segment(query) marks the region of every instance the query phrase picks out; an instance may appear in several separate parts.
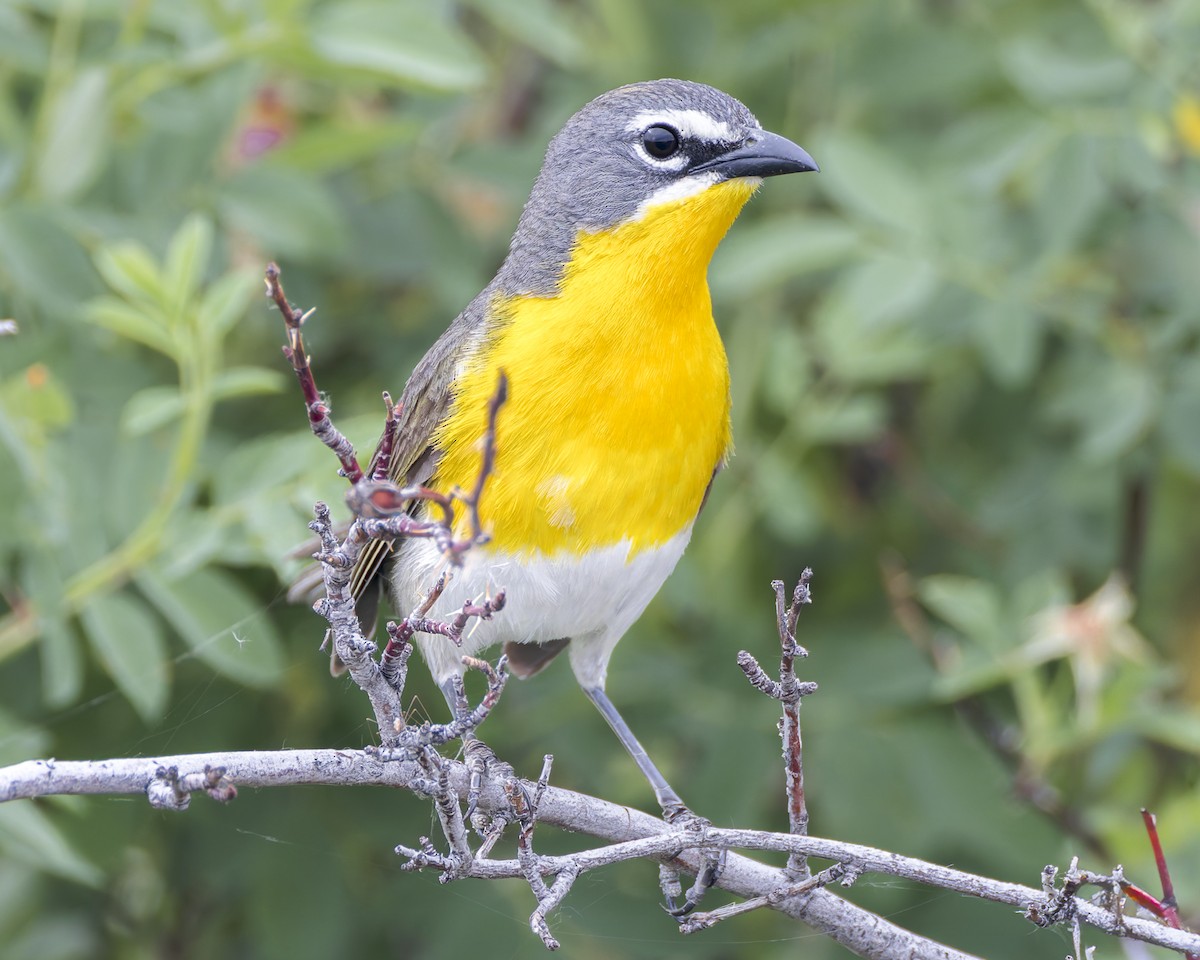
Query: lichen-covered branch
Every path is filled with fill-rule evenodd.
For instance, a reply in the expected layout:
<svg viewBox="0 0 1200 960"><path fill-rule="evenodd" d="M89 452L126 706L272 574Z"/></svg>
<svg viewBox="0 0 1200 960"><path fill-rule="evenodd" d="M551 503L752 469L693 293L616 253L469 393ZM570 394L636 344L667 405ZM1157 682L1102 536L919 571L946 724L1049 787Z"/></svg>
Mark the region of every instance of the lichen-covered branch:
<svg viewBox="0 0 1200 960"><path fill-rule="evenodd" d="M166 770L174 768L181 783L198 774L205 783L204 771L223 767L227 781L240 787L262 788L298 785L383 785L428 795L426 774L415 761L382 762L369 751L297 750L217 753L92 761L33 760L0 769L0 801L60 794L145 794ZM538 855L539 868L546 877L573 867L582 872L633 859L676 862L684 869L699 869L703 851L683 848L687 832L672 828L655 816L549 785L538 802L537 823L602 839L607 845L560 857ZM780 852L847 864L862 872L896 877L1030 911L1047 911L1051 899L1043 889L995 880L870 847L810 836L710 827L702 843L731 850ZM865 957L883 958L901 955L954 958L967 956L904 930L819 888L799 896L768 903L766 907L799 919ZM1071 912L1092 928L1182 952L1200 951L1200 936L1150 920L1121 915L1073 895ZM731 852L718 886L742 897L767 897L789 882L780 869ZM484 879L525 878L525 869L518 860L491 860L476 856L465 876ZM491 778L484 783L479 802L483 814L505 815L511 807L501 781ZM467 790L470 774L464 763L447 759L447 784L461 797ZM526 789L537 790L537 783L525 783Z"/></svg>

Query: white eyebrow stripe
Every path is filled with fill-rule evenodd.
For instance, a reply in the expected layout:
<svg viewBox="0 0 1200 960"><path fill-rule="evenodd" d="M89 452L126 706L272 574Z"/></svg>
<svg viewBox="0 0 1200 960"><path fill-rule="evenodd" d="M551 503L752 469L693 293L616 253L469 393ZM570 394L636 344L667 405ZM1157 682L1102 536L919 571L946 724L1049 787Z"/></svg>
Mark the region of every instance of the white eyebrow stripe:
<svg viewBox="0 0 1200 960"><path fill-rule="evenodd" d="M690 109L665 109L643 112L634 117L626 127L627 131L641 130L653 124L666 124L676 128L683 137L710 141L731 142L735 139L727 123L716 119L702 111Z"/></svg>

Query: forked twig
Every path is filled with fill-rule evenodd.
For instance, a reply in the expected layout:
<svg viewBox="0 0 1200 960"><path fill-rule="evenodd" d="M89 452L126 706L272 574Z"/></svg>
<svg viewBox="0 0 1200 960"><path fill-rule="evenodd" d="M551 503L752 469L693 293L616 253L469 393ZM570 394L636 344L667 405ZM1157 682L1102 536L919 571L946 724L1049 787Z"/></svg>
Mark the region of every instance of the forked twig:
<svg viewBox="0 0 1200 960"><path fill-rule="evenodd" d="M776 681L770 678L751 654L744 650L739 652L737 662L751 684L766 695L783 703L783 714L779 727L782 743L790 832L804 836L808 829L808 816L804 789L803 766L803 749L799 713L801 698L817 691L817 683L798 681L795 672L795 661L808 655L807 651L795 641L795 632L801 608L811 603L811 569L805 567L788 604L783 581L772 581L776 597L776 616L781 648L780 679ZM809 876L807 862L798 855L794 854L789 857L787 872L792 878L802 880Z"/></svg>
<svg viewBox="0 0 1200 960"><path fill-rule="evenodd" d="M330 417L330 409L319 393L303 341L301 329L304 323L316 310L301 311L290 304L282 287L280 268L273 262L267 265L265 275L267 294L284 318L288 340L282 351L292 366L304 397L310 426L314 434L335 453L341 464L341 473L353 484L359 482L364 476L358 464L353 446L348 439L335 428Z"/></svg>
<svg viewBox="0 0 1200 960"><path fill-rule="evenodd" d="M1184 929L1179 912L1173 882L1163 849L1155 815L1143 807L1141 813L1149 841L1150 841L1163 893L1160 900L1139 887L1122 879L1121 888L1132 900L1174 929ZM1197 960L1198 955L1194 953L1187 953L1186 960Z"/></svg>

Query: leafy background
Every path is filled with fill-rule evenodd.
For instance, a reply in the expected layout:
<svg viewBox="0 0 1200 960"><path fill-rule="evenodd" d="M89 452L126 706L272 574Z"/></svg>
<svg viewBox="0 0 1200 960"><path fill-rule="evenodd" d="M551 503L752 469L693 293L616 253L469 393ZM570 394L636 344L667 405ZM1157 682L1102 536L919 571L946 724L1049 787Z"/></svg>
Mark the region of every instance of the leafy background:
<svg viewBox="0 0 1200 960"><path fill-rule="evenodd" d="M258 279L266 259L279 259L292 299L319 309L309 344L343 426L364 447L378 430L381 388L398 392L417 358L495 269L549 136L586 99L619 83L671 74L726 88L819 159L822 174L769 182L717 253L711 285L733 367L738 455L717 485L685 561L616 655L609 690L688 801L718 824L778 828L785 823L772 706L750 690L733 664L736 649L773 650L770 582L814 565L817 603L803 616L804 674L822 685L803 710L813 830L1028 883L1074 854L1155 887L1137 808L1157 810L1185 909L1200 905L1200 661L1200 358L1199 7L1192 2L682 2L623 0L263 0L259 3L8 0L0 6L0 313L21 325L0 349L0 762L293 746L358 747L374 739L363 697L327 674L315 618L281 599L313 500L340 496L330 457L308 436ZM401 875L390 848L431 830L428 804L384 791L311 788L248 793L227 809L199 800L185 816L161 814L135 798L64 799L0 806L0 941L11 958L539 954L520 883L439 886L432 877ZM653 869L635 864L581 882L553 923L573 956L844 956L817 936L766 913L681 941L658 909ZM535 682L510 687L487 738L527 776L553 751L556 783L646 807L648 791L560 662ZM1069 944L1001 909L899 883L865 880L848 895L920 931L990 955L1061 957ZM440 696L414 669L413 713L441 716Z"/></svg>

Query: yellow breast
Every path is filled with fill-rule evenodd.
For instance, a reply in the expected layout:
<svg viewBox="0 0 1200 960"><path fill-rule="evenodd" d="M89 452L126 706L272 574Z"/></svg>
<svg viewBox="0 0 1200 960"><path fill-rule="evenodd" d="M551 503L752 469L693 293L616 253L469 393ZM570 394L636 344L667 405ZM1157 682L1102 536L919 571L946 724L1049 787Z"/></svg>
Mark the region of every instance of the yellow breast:
<svg viewBox="0 0 1200 960"><path fill-rule="evenodd" d="M480 513L498 548L515 553L580 553L628 539L632 553L664 543L694 520L713 471L731 449L727 357L713 321L706 272L713 251L757 185L734 179L692 196L653 206L640 218L604 232L580 234L556 296L498 299L487 335L455 384L456 404L433 438L443 455L435 486L470 488L477 473L486 406L501 368L509 375L510 399L498 418L496 470L485 491Z"/></svg>

